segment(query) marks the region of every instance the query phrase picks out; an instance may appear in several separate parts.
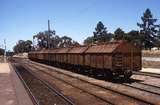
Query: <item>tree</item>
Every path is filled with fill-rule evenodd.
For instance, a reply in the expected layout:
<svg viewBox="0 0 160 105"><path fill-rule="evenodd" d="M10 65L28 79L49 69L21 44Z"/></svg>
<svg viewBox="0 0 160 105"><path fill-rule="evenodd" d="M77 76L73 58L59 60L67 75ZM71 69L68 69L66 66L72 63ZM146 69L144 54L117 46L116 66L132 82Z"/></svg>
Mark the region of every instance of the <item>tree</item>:
<svg viewBox="0 0 160 105"><path fill-rule="evenodd" d="M157 34L157 38L160 39L160 26L159 24Z"/></svg>
<svg viewBox="0 0 160 105"><path fill-rule="evenodd" d="M112 38L107 34L107 30L105 29L107 29L103 24L101 21L99 21L95 29L95 32L93 32L94 36L94 42L97 43L106 42L110 40Z"/></svg>
<svg viewBox="0 0 160 105"><path fill-rule="evenodd" d="M51 41L52 43L52 40L55 36L57 38L55 34L55 30L50 30L48 31L40 32L34 36L33 35L33 39L37 38L38 44L39 47L42 48L52 48L53 47Z"/></svg>
<svg viewBox="0 0 160 105"><path fill-rule="evenodd" d="M133 44L138 46L141 47L141 39L142 39L139 33L139 31L133 30L132 30L126 34L125 39L129 42L133 43Z"/></svg>
<svg viewBox="0 0 160 105"><path fill-rule="evenodd" d="M32 41L30 40L26 40L24 44L24 48L25 50L23 51L27 52L31 51L32 45Z"/></svg>
<svg viewBox="0 0 160 105"><path fill-rule="evenodd" d="M93 32L93 36L90 36L85 39L83 43L86 45L91 44L101 43L110 41L113 36L113 34L109 33L107 33L107 30L105 29L107 29L100 20L97 24L96 29L95 27L95 32Z"/></svg>
<svg viewBox="0 0 160 105"><path fill-rule="evenodd" d="M117 28L114 33L114 39L117 40L124 40L125 38L125 33L121 28Z"/></svg>
<svg viewBox="0 0 160 105"><path fill-rule="evenodd" d="M39 49L46 48L58 48L65 47L74 46L78 46L79 44L79 43L73 40L71 40L73 39L67 36L60 37L54 33L56 32L54 31L49 31L51 32L47 31L43 31L45 32L40 32L36 35L32 37L35 39L36 38L38 43L38 45L37 43Z"/></svg>
<svg viewBox="0 0 160 105"><path fill-rule="evenodd" d="M137 24L140 28L140 33L142 37L141 43L144 48L147 49L147 48L151 49L153 47L156 36L157 31L156 29L157 25L155 25L155 23L157 20L158 19L154 19L152 14L150 10L151 9L146 9L145 13L144 11L142 18L141 16L142 23L137 23Z"/></svg>
<svg viewBox="0 0 160 105"><path fill-rule="evenodd" d="M94 36L89 36L91 37L87 37L84 41L83 43L86 45L93 44L94 42Z"/></svg>
<svg viewBox="0 0 160 105"><path fill-rule="evenodd" d="M32 45L32 41L28 40L27 41L21 40L20 39L16 45L15 45L13 49L15 53L20 53L27 52L31 51L32 46L30 45Z"/></svg>
<svg viewBox="0 0 160 105"><path fill-rule="evenodd" d="M61 38L57 35L55 35L55 36L51 38L51 43L50 41L51 46L50 44L51 47L49 48L59 48L61 42Z"/></svg>
<svg viewBox="0 0 160 105"><path fill-rule="evenodd" d="M61 36L61 40L59 44L59 47L66 47L75 46L79 46L79 43L73 40L69 37L67 36L63 36L62 38Z"/></svg>
<svg viewBox="0 0 160 105"><path fill-rule="evenodd" d="M0 49L0 55L4 55L5 50L1 48Z"/></svg>
<svg viewBox="0 0 160 105"><path fill-rule="evenodd" d="M160 48L160 24L158 27L157 38L157 40L155 42L155 46L158 47L158 51Z"/></svg>
<svg viewBox="0 0 160 105"><path fill-rule="evenodd" d="M73 40L72 42L72 46L81 46L78 42Z"/></svg>

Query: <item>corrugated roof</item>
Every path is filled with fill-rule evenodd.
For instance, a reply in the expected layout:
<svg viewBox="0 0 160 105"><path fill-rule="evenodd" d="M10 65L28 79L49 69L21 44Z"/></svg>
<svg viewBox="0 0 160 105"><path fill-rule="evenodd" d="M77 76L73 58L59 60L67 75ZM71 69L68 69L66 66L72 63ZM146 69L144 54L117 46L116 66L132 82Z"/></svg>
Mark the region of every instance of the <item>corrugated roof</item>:
<svg viewBox="0 0 160 105"><path fill-rule="evenodd" d="M50 49L47 49L42 52L44 53L49 53L50 51Z"/></svg>
<svg viewBox="0 0 160 105"><path fill-rule="evenodd" d="M56 53L67 53L68 52L70 48L61 48L57 49Z"/></svg>
<svg viewBox="0 0 160 105"><path fill-rule="evenodd" d="M55 49L50 49L49 53L56 53L58 50L58 48L53 48Z"/></svg>
<svg viewBox="0 0 160 105"><path fill-rule="evenodd" d="M75 47L69 48L61 48L47 49L43 49L39 51L34 51L30 53L112 53L120 44L124 42L125 41L113 41L115 42L110 42L106 44L97 45L93 45L88 47L88 46Z"/></svg>
<svg viewBox="0 0 160 105"><path fill-rule="evenodd" d="M83 53L85 51L87 51L85 50L89 47L74 47L67 53Z"/></svg>
<svg viewBox="0 0 160 105"><path fill-rule="evenodd" d="M43 49L38 52L40 53L44 53L46 49Z"/></svg>
<svg viewBox="0 0 160 105"><path fill-rule="evenodd" d="M120 44L121 43L117 43L113 42L115 43L111 43L100 45L94 45L88 48L88 50L84 53L112 53Z"/></svg>

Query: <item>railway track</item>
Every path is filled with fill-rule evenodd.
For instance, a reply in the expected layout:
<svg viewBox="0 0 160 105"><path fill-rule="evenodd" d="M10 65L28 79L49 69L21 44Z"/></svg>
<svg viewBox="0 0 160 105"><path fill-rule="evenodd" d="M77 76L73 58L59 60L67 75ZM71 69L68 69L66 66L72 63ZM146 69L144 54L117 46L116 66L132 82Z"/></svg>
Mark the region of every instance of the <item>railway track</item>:
<svg viewBox="0 0 160 105"><path fill-rule="evenodd" d="M123 104L132 104L130 103L139 104L137 105L142 104L149 104L151 103L143 102L143 100L134 99L133 97L119 93L120 92L116 92L112 90L101 87L94 84L94 85L89 82L84 81L79 79L80 78L74 78L70 76L68 76L69 78L70 79L66 80L66 77L61 75L58 73L58 76L54 75L53 76L51 72L46 73L48 72L42 71L42 66L40 71L44 74L44 73L53 78L55 78L61 81L63 81L63 82L73 86L74 87L81 89L83 91L88 93L89 94L93 95L98 98L105 101L110 103L111 104L116 104L114 105ZM39 68L35 67L34 68L34 69L39 71ZM87 87L87 88L85 87L81 87L85 85L86 85ZM78 79L78 85L76 85L77 81ZM33 65L30 65L30 67L32 66L33 68ZM108 92L110 93L112 94L108 94ZM98 92L100 91L101 93ZM114 101L117 100L119 101ZM65 77L65 81L64 79ZM94 90L93 88L94 86ZM59 78L60 77L62 78ZM109 96L111 97L108 97ZM115 98L116 97L118 98Z"/></svg>
<svg viewBox="0 0 160 105"><path fill-rule="evenodd" d="M133 74L140 75L148 76L153 77L160 78L160 74L147 72L138 72L134 71Z"/></svg>
<svg viewBox="0 0 160 105"><path fill-rule="evenodd" d="M15 69L15 70L18 75L20 79L24 85L28 92L31 97L32 100L35 105L50 105L52 104L57 105L55 104L62 105L75 105L72 101L65 96L50 85L48 83L34 75L33 72L30 71L26 69L19 65L13 64L12 65ZM46 89L47 92L43 94L47 94L48 96L47 98L49 99L43 99L47 97L42 97L34 95L37 93L34 90L32 85L28 86L28 83L25 81L27 81L25 77L23 76L27 74L27 78L30 78L30 81L28 82L32 82L36 80L37 83L33 82L35 83L32 83L37 85L38 83L38 86L42 86L35 89L40 89L41 87L41 90L39 91L41 94L42 96L42 93L41 92L44 90L42 89ZM49 98L51 97L54 99Z"/></svg>
<svg viewBox="0 0 160 105"><path fill-rule="evenodd" d="M156 86L143 83L139 82L136 82L131 84L127 83L123 83L123 85L131 87L144 91L154 94L156 94L160 96L160 87Z"/></svg>
<svg viewBox="0 0 160 105"><path fill-rule="evenodd" d="M150 94L149 96L154 96L154 95L158 97L160 96L160 87L147 84L143 83L136 82L136 83L129 84L127 83L120 84L122 87L122 85L135 89L141 91L145 91L141 94L148 92L146 93L150 93ZM122 95L128 96L129 97L143 102L149 104L160 104L155 100L156 101L152 100L154 98L150 97L152 98L150 100L148 97L148 101L147 98L144 98L146 97L142 95L141 97L141 95L137 97L135 95L134 97L135 93L133 96L128 94L124 93L123 92L118 90L118 93ZM49 67L49 68L45 66L41 66L44 64L40 64L39 66L39 63L31 62L34 64L36 64L40 67L46 69L50 71L49 69L54 69L52 68ZM85 80L80 78L77 76L76 78L86 82ZM110 90L114 92L117 92L117 90L113 89L115 90L113 90L109 88L109 91ZM108 89L108 87L100 86L101 87L105 89ZM41 70L41 72L45 73L47 73L43 71L45 70ZM96 85L95 83L91 83L92 85ZM70 77L74 77L76 76L72 76ZM50 73L47 74L50 75ZM38 69L40 68L35 68ZM53 76L52 74L51 76ZM68 76L70 76L69 74Z"/></svg>
<svg viewBox="0 0 160 105"><path fill-rule="evenodd" d="M84 92L97 98L100 100L104 101L106 103L104 104L110 105L114 105L114 104L110 102L105 99L98 96L90 92L86 91L86 90L79 87L75 85L74 85L70 82L68 82L61 78L56 77L52 77L54 76L49 73L45 72L41 70L40 71L41 72L44 74L48 74L46 75L52 78L52 79L57 81L57 80L62 82L63 84L72 86L74 88L80 89L79 90ZM35 70L36 69L38 68L36 67L34 67L30 65L30 66L34 73L38 72L36 71ZM39 72L39 70L37 71ZM26 67L26 66L25 65L25 67ZM46 81L47 81L47 80L46 79ZM72 80L72 82L73 82L73 81ZM34 70L33 70L33 69L34 69Z"/></svg>
<svg viewBox="0 0 160 105"><path fill-rule="evenodd" d="M26 83L20 74L17 70L15 66L15 64L11 63L13 64L11 64L19 78L24 86L28 93L31 98L32 101L34 105L39 105L39 102L35 97L28 86L27 85Z"/></svg>
<svg viewBox="0 0 160 105"><path fill-rule="evenodd" d="M147 100L147 98L142 95L141 97L141 95L137 97L135 96L130 95L122 92L123 91L118 91L114 89L115 90L113 90L109 88L109 90L111 90L115 92L119 92L122 96L122 94L126 96L131 97L135 99L139 100L143 102L145 102L149 104L155 104L156 102L156 100L151 100L153 99ZM142 83L140 87L141 87L140 89L138 85L138 87L135 87L137 85L133 85L131 86L130 84L130 87L128 84L124 84L129 86L126 86L132 88L133 88L140 91L146 91L141 93L146 93L146 92L152 95L152 96L156 95L154 96L157 97L155 96L160 94L156 93L156 91L151 91L143 89L142 88ZM100 86L103 88L108 89L108 87ZM153 88L153 87L154 86L148 86L147 84L147 87ZM92 85L95 85L93 82ZM80 80L84 81L86 80L82 80L82 79ZM45 67L40 67L43 68ZM38 69L40 68L35 68ZM143 86L145 85L144 83ZM156 88L158 87L154 87L155 88ZM81 78L77 78L79 79ZM121 85L122 87L122 84ZM158 97L160 96L157 96Z"/></svg>

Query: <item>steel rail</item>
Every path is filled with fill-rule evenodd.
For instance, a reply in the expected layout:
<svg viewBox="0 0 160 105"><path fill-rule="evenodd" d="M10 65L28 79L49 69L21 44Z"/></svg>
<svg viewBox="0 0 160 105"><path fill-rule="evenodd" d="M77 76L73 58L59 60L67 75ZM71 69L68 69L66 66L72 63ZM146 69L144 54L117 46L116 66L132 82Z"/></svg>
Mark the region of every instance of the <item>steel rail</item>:
<svg viewBox="0 0 160 105"><path fill-rule="evenodd" d="M133 97L133 96L122 93L106 87L100 86L93 83L91 83L89 81L86 81L80 78L76 78L76 77L69 75L56 70L55 72L57 72L73 78L74 77L75 78L95 86L97 86L107 90L106 89L111 91L127 97L126 96L135 99L135 100L138 100L145 103L147 103L149 104L152 105L153 104L145 100L142 99L140 99L136 97ZM52 71L48 69L48 67L45 67L41 65L36 63L36 64L33 62L32 65L33 65L33 63L38 66L40 66L45 69L45 68L48 69L49 71ZM49 75L51 75L52 74L46 73L46 72L41 70L43 72ZM34 67L35 68L38 69L37 67ZM33 66L32 66L33 67ZM54 77L55 78L55 77ZM64 80L63 81L64 81Z"/></svg>
<svg viewBox="0 0 160 105"><path fill-rule="evenodd" d="M153 77L160 78L160 74L156 73L145 72L141 72L133 71L133 74L139 75L143 75Z"/></svg>
<svg viewBox="0 0 160 105"><path fill-rule="evenodd" d="M39 101L37 100L29 88L24 80L20 74L17 70L17 69L16 65L12 63L13 64L11 64L19 78L22 82L22 83L27 91L27 92L31 98L32 101L34 105L40 105Z"/></svg>
<svg viewBox="0 0 160 105"><path fill-rule="evenodd" d="M24 69L28 71L31 75L42 83L50 90L59 96L63 99L68 103L71 105L75 105L73 102L60 92L58 91L49 84L43 80L36 76L35 76L33 72L30 72L32 71L28 68L23 67Z"/></svg>
<svg viewBox="0 0 160 105"><path fill-rule="evenodd" d="M123 85L134 88L139 90L148 92L154 94L159 95L160 97L160 93L155 92L151 90L147 90L143 88L137 87L136 86L125 83L121 84ZM147 86L153 88L158 88L156 87L151 85L145 84L141 83L143 84L140 83L136 83L138 84ZM160 89L159 87L158 89Z"/></svg>
<svg viewBox="0 0 160 105"><path fill-rule="evenodd" d="M109 90L113 91L114 92L118 93L122 95L127 96L131 98L133 98L140 101L147 103L149 102L135 97L129 96L131 95L124 94L120 92L114 91L116 90L108 89ZM150 93L160 95L154 92L151 92L143 89L132 86L126 85L126 86L137 89L143 91L149 92ZM38 65L44 68L48 68L47 69L50 67L44 67L46 66L40 65L38 62L38 64L35 62L33 62L31 61L32 64ZM106 89L108 88L106 88L102 86L96 85L87 81L84 82L87 82L93 85L101 87ZM67 74L60 72L61 73L71 77L74 77ZM79 80L83 81L85 80L81 79ZM56 71L54 72L58 72L60 71ZM28 61L27 63L29 63ZM48 75L50 75L49 73ZM77 79L79 79L78 77ZM51 70L50 69L50 71L51 71ZM43 70L43 72L44 72L44 71ZM150 104L151 104L151 103L150 102Z"/></svg>
<svg viewBox="0 0 160 105"><path fill-rule="evenodd" d="M112 105L114 105L114 104L108 101L107 101L104 99L100 97L96 96L96 95L89 92L74 85L59 78L55 77L54 77L50 74L41 70L40 71L42 72L50 76L51 76L51 77L64 82L64 83L68 84L73 87L77 88L89 94L94 96L95 97L108 103ZM37 68L32 66L32 68L38 69ZM24 66L27 68L29 67Z"/></svg>

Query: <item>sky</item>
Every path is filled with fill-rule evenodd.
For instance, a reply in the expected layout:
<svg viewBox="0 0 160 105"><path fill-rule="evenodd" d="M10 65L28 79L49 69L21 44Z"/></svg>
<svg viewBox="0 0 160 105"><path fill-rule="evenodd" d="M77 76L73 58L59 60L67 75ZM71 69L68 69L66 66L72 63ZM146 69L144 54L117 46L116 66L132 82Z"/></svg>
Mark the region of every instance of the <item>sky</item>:
<svg viewBox="0 0 160 105"><path fill-rule="evenodd" d="M7 46L7 50L11 50L18 40L32 40L33 36L39 32L47 30L47 22L49 18L51 25L51 29L55 30L57 35L62 36L66 35L77 41L82 44L84 40L89 36L92 36L98 21L102 21L107 28L108 32L114 32L118 27L122 28L126 32L133 30L140 30L137 26L137 22L141 22L140 18L143 14L144 11L148 8L150 8L154 18L160 19L160 0L0 0L0 47L4 47L4 39L6 39ZM160 24L160 21L158 20L157 24Z"/></svg>

